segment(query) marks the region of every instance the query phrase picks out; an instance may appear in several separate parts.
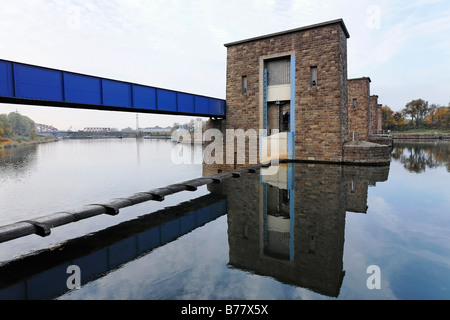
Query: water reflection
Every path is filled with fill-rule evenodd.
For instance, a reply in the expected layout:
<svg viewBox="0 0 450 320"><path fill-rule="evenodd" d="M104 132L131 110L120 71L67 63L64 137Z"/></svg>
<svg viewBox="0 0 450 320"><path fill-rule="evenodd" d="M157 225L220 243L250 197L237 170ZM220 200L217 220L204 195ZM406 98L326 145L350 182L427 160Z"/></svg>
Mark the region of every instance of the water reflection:
<svg viewBox="0 0 450 320"><path fill-rule="evenodd" d="M66 282L68 278L67 269L70 265L77 265L81 271L81 286L93 281L119 268L125 264L162 246L175 240L185 234L226 214L226 200L222 195L210 194L205 196L134 219L83 237L69 240L54 248L47 249L27 255L0 265L0 300L23 300L50 299L59 297L69 291Z"/></svg>
<svg viewBox="0 0 450 320"><path fill-rule="evenodd" d="M28 174L29 171L35 167L37 160L37 155L38 145L28 145L15 148L4 149L0 149L0 172L2 172L2 175L0 175L0 180L7 177L17 179Z"/></svg>
<svg viewBox="0 0 450 320"><path fill-rule="evenodd" d="M402 142L395 142L391 157L403 164L404 168L411 172L420 173L424 172L428 169L445 166L448 172L450 172L450 142L416 142L412 143Z"/></svg>
<svg viewBox="0 0 450 320"><path fill-rule="evenodd" d="M55 248L50 248L9 262L0 266L0 299L48 299L58 297L67 293L67 266L76 265L82 269L82 285L95 281L109 273L126 267L127 262L135 260L145 261L144 257L149 256L154 248L162 247L183 235L226 214L228 229L228 258L220 265L212 264L219 258L208 256L208 268L215 270L225 268L229 270L242 270L249 274L273 278L282 283L307 289L328 297L338 297L345 274L343 263L345 224L347 212L367 213L367 187L388 179L389 167L367 167L296 163L280 165L277 175L268 176L258 173L246 173L237 178L224 179L221 184L208 185L209 195L134 219L86 236L68 241ZM126 273L128 277L139 279L144 275ZM195 264L180 258L179 264ZM224 279L231 275L224 272ZM166 270L154 270L157 274ZM156 292L149 287L147 292ZM224 280L213 278L219 283ZM112 276L109 281L117 281Z"/></svg>
<svg viewBox="0 0 450 320"><path fill-rule="evenodd" d="M229 254L229 263L230 267L273 278L283 283L305 288L330 297L338 297L345 272L343 268L343 259L345 220L347 212L365 213L367 209L367 187L388 179L389 166L377 167L346 166L323 164L311 164L297 163L280 165L278 173L272 176L247 175L237 179L227 179L220 185L210 185L209 190L214 193L226 195L227 199Z"/></svg>

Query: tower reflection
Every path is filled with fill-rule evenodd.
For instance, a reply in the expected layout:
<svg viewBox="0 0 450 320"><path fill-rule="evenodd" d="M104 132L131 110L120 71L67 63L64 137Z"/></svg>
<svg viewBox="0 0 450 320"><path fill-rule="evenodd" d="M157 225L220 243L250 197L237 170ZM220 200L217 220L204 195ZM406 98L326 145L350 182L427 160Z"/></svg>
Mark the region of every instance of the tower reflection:
<svg viewBox="0 0 450 320"><path fill-rule="evenodd" d="M268 276L284 283L305 288L330 297L338 297L345 272L343 268L343 256L345 232L345 218L347 212L367 213L367 204L368 186L388 179L389 167L346 166L327 164L285 163L280 165L276 175L252 174L244 175L237 179L226 179L219 185L208 185L209 191L227 196L228 235L229 243L229 266L264 276Z"/></svg>

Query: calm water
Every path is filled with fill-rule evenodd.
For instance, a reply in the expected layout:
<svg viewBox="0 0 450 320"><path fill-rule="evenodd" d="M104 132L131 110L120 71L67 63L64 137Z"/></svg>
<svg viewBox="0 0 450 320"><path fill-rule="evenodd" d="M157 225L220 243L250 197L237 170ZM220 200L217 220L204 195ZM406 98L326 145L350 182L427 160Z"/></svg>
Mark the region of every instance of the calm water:
<svg viewBox="0 0 450 320"><path fill-rule="evenodd" d="M280 166L277 176L261 176L259 172L224 181L221 185L204 186L194 193L185 192L166 197L164 203L151 202L120 210L118 217L100 216L54 229L49 237L43 238L34 235L0 244L0 299L278 299L287 300L310 299L450 299L450 143L434 143L397 144L393 151L391 165L386 167L360 167L317 164L296 164ZM74 140L11 150L0 150L0 225L76 208L202 176L201 165L171 165L172 143L167 141L125 140ZM81 270L81 289L67 290L67 268L76 264ZM194 147L192 154L201 153L201 147Z"/></svg>

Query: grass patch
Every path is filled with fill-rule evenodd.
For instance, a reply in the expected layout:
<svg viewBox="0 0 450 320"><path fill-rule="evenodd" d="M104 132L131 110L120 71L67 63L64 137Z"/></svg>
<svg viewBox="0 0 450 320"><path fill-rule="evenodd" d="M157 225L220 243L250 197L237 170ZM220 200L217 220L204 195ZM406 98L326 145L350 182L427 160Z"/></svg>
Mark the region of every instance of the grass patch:
<svg viewBox="0 0 450 320"><path fill-rule="evenodd" d="M391 134L450 134L450 130L440 129L429 129L419 128L417 129L413 129L405 131L392 131Z"/></svg>

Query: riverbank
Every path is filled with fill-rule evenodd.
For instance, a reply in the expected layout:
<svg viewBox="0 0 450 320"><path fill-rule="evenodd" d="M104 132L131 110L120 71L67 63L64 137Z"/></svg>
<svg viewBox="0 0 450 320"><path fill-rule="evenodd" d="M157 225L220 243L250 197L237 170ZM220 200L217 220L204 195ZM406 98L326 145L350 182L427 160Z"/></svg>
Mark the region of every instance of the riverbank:
<svg viewBox="0 0 450 320"><path fill-rule="evenodd" d="M393 141L394 140L442 140L446 140L450 141L450 134L438 134L440 133L432 134L428 134L420 133L422 134L414 133L409 133L401 134L395 133L397 134L392 134Z"/></svg>
<svg viewBox="0 0 450 320"><path fill-rule="evenodd" d="M6 149L13 148L30 145L45 143L54 142L58 141L58 139L52 137L48 137L40 138L36 140L32 140L27 138L23 138L23 137L13 139L2 137L0 137L0 149Z"/></svg>

